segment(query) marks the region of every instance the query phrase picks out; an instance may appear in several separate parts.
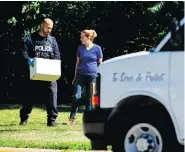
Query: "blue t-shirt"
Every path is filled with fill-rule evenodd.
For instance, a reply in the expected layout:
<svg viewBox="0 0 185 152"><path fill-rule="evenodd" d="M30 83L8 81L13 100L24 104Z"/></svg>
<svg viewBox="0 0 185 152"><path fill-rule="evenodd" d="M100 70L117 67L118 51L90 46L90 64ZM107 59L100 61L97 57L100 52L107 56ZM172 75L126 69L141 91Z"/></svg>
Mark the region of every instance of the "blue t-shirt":
<svg viewBox="0 0 185 152"><path fill-rule="evenodd" d="M103 57L103 55L102 50L100 46L96 44L93 44L92 48L89 50L88 50L84 47L86 46L82 44L82 45L79 46L77 50L77 57L79 57L79 64L77 70L77 74L84 75L91 75L95 76L97 75L98 61L99 59Z"/></svg>

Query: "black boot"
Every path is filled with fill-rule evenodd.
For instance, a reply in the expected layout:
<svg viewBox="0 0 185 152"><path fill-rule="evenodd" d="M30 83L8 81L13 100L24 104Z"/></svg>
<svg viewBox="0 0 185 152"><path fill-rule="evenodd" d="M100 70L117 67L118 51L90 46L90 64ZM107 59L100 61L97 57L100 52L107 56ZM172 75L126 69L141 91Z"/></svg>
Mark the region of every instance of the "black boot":
<svg viewBox="0 0 185 152"><path fill-rule="evenodd" d="M24 126L27 124L27 120L23 120L25 121L21 121L19 125Z"/></svg>
<svg viewBox="0 0 185 152"><path fill-rule="evenodd" d="M56 122L54 121L48 121L47 124L47 126L51 127L55 127L56 126Z"/></svg>

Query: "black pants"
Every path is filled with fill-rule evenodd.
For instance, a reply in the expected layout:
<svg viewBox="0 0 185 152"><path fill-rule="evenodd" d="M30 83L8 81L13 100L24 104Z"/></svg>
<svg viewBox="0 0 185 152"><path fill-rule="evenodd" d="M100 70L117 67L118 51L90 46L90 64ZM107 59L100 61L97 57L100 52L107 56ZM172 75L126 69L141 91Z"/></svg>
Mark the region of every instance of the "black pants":
<svg viewBox="0 0 185 152"><path fill-rule="evenodd" d="M27 121L31 112L34 104L46 104L47 114L48 122L55 121L58 116L57 105L57 83L56 81L52 82L38 81L30 80L26 85L28 86L23 88L25 88L23 96L24 96L24 103L21 110L20 111L20 117L21 121Z"/></svg>

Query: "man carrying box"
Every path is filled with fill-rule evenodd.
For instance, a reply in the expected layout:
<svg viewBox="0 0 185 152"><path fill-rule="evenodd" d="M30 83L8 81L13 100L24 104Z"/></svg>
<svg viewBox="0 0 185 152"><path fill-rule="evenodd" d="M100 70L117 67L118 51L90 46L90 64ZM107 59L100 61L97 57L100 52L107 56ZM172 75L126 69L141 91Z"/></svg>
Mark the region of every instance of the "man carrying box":
<svg viewBox="0 0 185 152"><path fill-rule="evenodd" d="M55 81L44 81L34 80L30 80L29 79L28 84L25 89L29 94L27 97L27 99L23 105L22 109L20 111L20 118L21 120L20 125L26 125L34 103L39 103L43 101L46 105L47 113L47 126L55 126L56 124L56 118L58 117L57 104L57 82ZM59 50L58 45L55 38L50 35L51 32L53 27L53 22L51 19L47 18L42 18L41 24L40 27L40 31L35 32L30 35L25 37L22 52L23 57L26 61L29 66L33 66L34 62L34 58L40 58L47 59L60 60L60 54ZM39 98L42 97L41 99Z"/></svg>

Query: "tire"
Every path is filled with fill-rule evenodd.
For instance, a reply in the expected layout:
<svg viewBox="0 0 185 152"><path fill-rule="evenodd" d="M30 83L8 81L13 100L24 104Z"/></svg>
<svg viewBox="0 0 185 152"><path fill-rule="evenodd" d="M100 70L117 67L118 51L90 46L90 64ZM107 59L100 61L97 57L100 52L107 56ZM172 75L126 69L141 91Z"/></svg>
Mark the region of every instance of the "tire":
<svg viewBox="0 0 185 152"><path fill-rule="evenodd" d="M91 146L92 150L107 150L107 144L103 141L105 140L91 140Z"/></svg>
<svg viewBox="0 0 185 152"><path fill-rule="evenodd" d="M137 112L138 115L134 116L130 116L123 120L122 124L120 124L122 129L120 131L119 129L120 135L116 136L118 137L112 145L113 152L131 152L135 151L144 152L183 152L183 146L180 146L180 145L177 140L174 128L168 115L164 114L165 113L160 113L160 111L153 111L148 109L147 111L142 110Z"/></svg>

